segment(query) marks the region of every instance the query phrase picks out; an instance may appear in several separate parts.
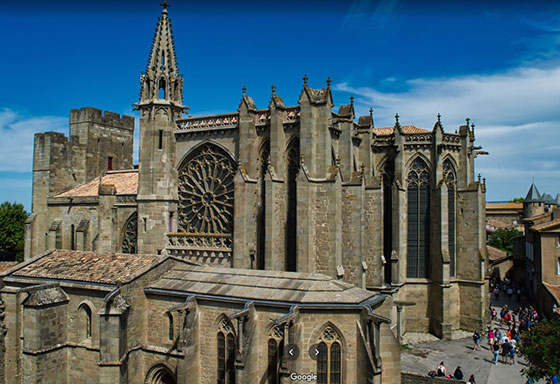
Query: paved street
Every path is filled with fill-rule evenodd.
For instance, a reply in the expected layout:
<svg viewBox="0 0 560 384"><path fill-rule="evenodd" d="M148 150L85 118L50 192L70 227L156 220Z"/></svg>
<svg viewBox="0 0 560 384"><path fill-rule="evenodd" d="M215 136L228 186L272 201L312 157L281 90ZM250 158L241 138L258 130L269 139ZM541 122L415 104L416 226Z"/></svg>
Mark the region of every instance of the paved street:
<svg viewBox="0 0 560 384"><path fill-rule="evenodd" d="M483 351L473 351L473 343L470 334L465 338L466 334L458 334L461 339L446 341L435 341L414 343L413 340L403 351L402 358L402 370L427 374L431 370L435 370L438 364L443 361L448 373L452 374L457 366L461 366L466 380L470 374L474 374L477 384L487 383L492 384L498 383L523 384L527 381L519 372L526 366L526 362L516 356L516 361L514 365L507 365L500 362L496 365L492 364L493 355L489 349L486 335L483 335L481 345ZM512 308L517 308L519 304L513 301L501 299L499 303L493 303L496 307L498 314L502 305L507 304ZM414 340L414 336L408 338ZM539 382L544 383L544 380Z"/></svg>

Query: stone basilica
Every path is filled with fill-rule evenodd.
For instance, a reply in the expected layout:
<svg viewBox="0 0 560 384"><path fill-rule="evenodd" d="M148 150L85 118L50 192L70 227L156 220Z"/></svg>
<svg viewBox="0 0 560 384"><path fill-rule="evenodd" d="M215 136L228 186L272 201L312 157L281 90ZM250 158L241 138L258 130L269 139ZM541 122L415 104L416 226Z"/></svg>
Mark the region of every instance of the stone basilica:
<svg viewBox="0 0 560 384"><path fill-rule="evenodd" d="M183 103L183 77L179 72L168 11L165 5L156 30L136 109L140 112L140 146L138 167L132 165L134 118L87 107L70 111L70 136L52 132L35 134L33 170L33 211L26 224L25 263L5 273L2 294L8 316L6 344L14 343L14 376L23 377L32 355L39 359L48 338L30 341L29 354L11 330L28 310L34 320L30 337L40 334L42 305L58 312L66 340L51 340L52 345L72 344L73 357L92 362L91 382L181 382L194 371L200 383L258 382L284 382L291 367L318 372L323 383L367 382L383 372L385 383L399 370L398 339L405 331L430 332L445 338L455 329L481 330L486 320L487 300L485 230L485 185L474 173L474 161L481 147L475 146L474 125L464 124L452 133L444 131L439 114L432 130L401 124L397 115L393 127L375 127L372 114L355 117L353 103L335 109L330 87L313 89L305 76L297 106L286 106L273 87L269 105L260 110L244 88L237 111L213 116L184 117L187 108ZM303 352L314 341L328 345L325 367L291 361L265 341L270 331L276 347L299 339ZM143 340L142 353L168 356L157 371L157 358L142 360L134 355L131 339ZM218 339L206 340L206 327L219 329ZM216 373L206 372L205 358L217 363ZM191 341L209 345L213 355L209 356ZM162 318L170 328L158 340ZM124 374L123 361L139 369ZM80 323L83 330L73 331L71 325ZM27 291L27 300L18 295L21 290ZM70 362L66 382L71 382ZM264 322L268 328L255 331Z"/></svg>

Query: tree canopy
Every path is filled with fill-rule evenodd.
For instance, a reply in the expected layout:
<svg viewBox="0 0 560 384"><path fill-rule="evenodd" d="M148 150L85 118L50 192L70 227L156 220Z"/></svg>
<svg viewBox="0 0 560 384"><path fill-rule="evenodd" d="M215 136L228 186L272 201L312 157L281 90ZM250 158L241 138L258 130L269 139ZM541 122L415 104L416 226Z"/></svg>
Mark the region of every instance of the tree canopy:
<svg viewBox="0 0 560 384"><path fill-rule="evenodd" d="M0 257L6 260L15 259L19 261L23 261L24 235L24 228L27 215L23 205L18 203L12 203L5 201L0 206Z"/></svg>
<svg viewBox="0 0 560 384"><path fill-rule="evenodd" d="M490 235L488 239L487 244L491 246L499 249L506 252L511 255L513 252L513 238L522 235L522 233L516 229L512 228L508 229L498 229Z"/></svg>
<svg viewBox="0 0 560 384"><path fill-rule="evenodd" d="M519 349L519 354L527 359L529 363L528 367L523 369L523 374L536 380L556 375L560 375L560 343L557 341L560 334L560 321L552 319L537 323L531 327L531 331L523 333Z"/></svg>
<svg viewBox="0 0 560 384"><path fill-rule="evenodd" d="M522 203L524 202L524 198L522 197L516 197L518 198L514 198L507 203Z"/></svg>

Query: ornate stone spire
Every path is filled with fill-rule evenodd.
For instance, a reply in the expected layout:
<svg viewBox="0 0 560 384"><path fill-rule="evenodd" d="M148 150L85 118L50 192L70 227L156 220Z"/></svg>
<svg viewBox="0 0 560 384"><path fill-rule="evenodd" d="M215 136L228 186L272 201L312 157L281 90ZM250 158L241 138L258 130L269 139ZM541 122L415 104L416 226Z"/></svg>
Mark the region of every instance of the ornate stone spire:
<svg viewBox="0 0 560 384"><path fill-rule="evenodd" d="M171 21L168 15L168 10L169 4L165 1L160 5L163 7L161 15L158 20L146 69L141 78L141 85L140 106L152 102L170 104L177 106L182 106L182 96L183 79L178 68L172 31Z"/></svg>

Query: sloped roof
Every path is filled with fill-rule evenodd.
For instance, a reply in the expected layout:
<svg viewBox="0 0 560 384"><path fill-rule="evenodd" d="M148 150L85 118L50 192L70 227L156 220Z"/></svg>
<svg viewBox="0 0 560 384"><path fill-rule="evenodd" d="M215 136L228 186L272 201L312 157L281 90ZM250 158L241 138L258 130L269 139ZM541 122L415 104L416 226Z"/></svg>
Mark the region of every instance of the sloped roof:
<svg viewBox="0 0 560 384"><path fill-rule="evenodd" d="M554 220L538 224L531 227L531 230L537 231L539 232L554 229L557 227L560 228L560 218Z"/></svg>
<svg viewBox="0 0 560 384"><path fill-rule="evenodd" d="M488 256L490 261L495 262L508 257L507 253L497 248L487 245Z"/></svg>
<svg viewBox="0 0 560 384"><path fill-rule="evenodd" d="M517 210L522 211L523 209L523 203L486 203L486 210Z"/></svg>
<svg viewBox="0 0 560 384"><path fill-rule="evenodd" d="M558 285L553 285L546 283L542 283L545 287L552 295L556 301L558 307L557 308L556 313L560 314L560 286Z"/></svg>
<svg viewBox="0 0 560 384"><path fill-rule="evenodd" d="M175 268L150 285L149 288L162 290L214 296L225 296L244 299L305 303L338 303L357 304L374 296L376 294L321 274L274 271L236 269L226 268L219 268L208 266L190 266L186 265Z"/></svg>
<svg viewBox="0 0 560 384"><path fill-rule="evenodd" d="M104 175L96 178L88 182L56 195L53 197L77 197L98 196L98 190L100 182L105 185L114 185L116 189L116 194L120 195L137 194L138 178L138 170L128 170L126 171L111 171Z"/></svg>
<svg viewBox="0 0 560 384"><path fill-rule="evenodd" d="M496 228L503 229L510 228L511 226L499 220L491 219L487 219L486 222L487 225L492 226Z"/></svg>
<svg viewBox="0 0 560 384"><path fill-rule="evenodd" d="M426 133L431 133L428 130L414 126L415 125L402 125L401 128L405 134ZM378 128L374 128L373 131L377 136L389 136L393 134L394 132L394 127L382 127Z"/></svg>
<svg viewBox="0 0 560 384"><path fill-rule="evenodd" d="M5 276L50 279L67 280L108 284L127 283L140 274L148 270L153 264L164 260L166 256L129 254L98 253L81 251L59 250L53 250L45 253L25 263L21 263L22 267L9 271Z"/></svg>
<svg viewBox="0 0 560 384"><path fill-rule="evenodd" d="M550 194L546 193L545 192L542 196L542 201L547 204L555 204L555 200Z"/></svg>
<svg viewBox="0 0 560 384"><path fill-rule="evenodd" d="M8 270L18 264L18 262L14 261L1 261L0 264L0 272L3 272Z"/></svg>
<svg viewBox="0 0 560 384"><path fill-rule="evenodd" d="M541 196L537 188L534 183L532 183L526 196L524 200L524 202L538 202L542 201Z"/></svg>

